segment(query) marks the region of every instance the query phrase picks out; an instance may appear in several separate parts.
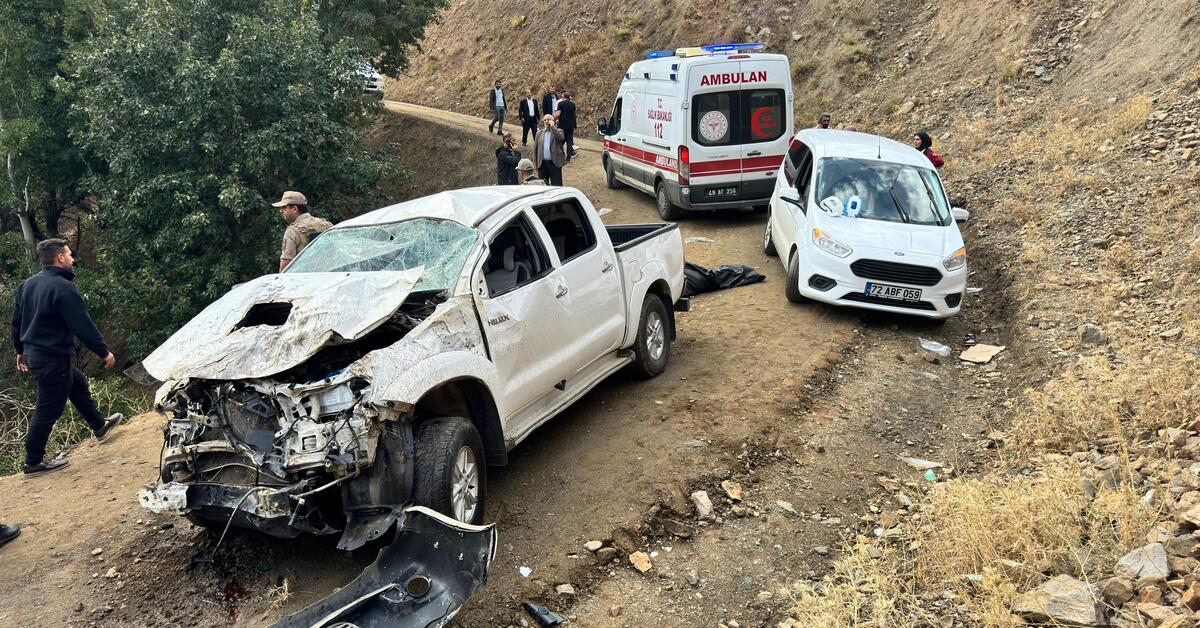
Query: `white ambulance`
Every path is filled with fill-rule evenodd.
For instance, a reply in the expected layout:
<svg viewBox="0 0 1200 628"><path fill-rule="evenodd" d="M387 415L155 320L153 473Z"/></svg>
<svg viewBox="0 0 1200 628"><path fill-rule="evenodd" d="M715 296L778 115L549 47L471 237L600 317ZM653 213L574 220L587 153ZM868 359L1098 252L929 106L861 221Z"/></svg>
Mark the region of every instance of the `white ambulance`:
<svg viewBox="0 0 1200 628"><path fill-rule="evenodd" d="M741 207L767 207L774 187L775 173L787 151L793 131L793 96L788 59L785 55L750 52L762 49L764 44L717 44L649 53L646 59L633 63L623 78L609 118L601 118L596 126L604 139L603 160L609 187L618 188L627 185L655 196L659 213L664 220L677 220L685 211Z"/></svg>

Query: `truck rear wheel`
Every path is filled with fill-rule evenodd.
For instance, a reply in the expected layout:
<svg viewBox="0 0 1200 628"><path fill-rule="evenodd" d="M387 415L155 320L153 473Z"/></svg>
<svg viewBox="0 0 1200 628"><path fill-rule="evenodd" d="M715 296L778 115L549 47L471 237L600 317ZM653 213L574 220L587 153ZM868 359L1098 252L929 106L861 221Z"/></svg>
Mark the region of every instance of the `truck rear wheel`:
<svg viewBox="0 0 1200 628"><path fill-rule="evenodd" d="M665 371L669 359L671 346L671 319L663 301L657 294L647 294L642 305L637 337L634 346L634 360L630 367L639 377L653 378Z"/></svg>
<svg viewBox="0 0 1200 628"><path fill-rule="evenodd" d="M486 492L486 465L480 436L472 423L463 417L440 417L427 420L417 426L415 436L413 497L416 504L427 507L467 523L478 524L483 520Z"/></svg>
<svg viewBox="0 0 1200 628"><path fill-rule="evenodd" d="M613 171L613 167L611 159L607 158L604 161L607 186L610 189L621 189L627 186L616 179Z"/></svg>
<svg viewBox="0 0 1200 628"><path fill-rule="evenodd" d="M660 181L656 184L655 191L656 204L659 215L662 219L668 221L676 221L682 217L683 211L671 202L664 183Z"/></svg>

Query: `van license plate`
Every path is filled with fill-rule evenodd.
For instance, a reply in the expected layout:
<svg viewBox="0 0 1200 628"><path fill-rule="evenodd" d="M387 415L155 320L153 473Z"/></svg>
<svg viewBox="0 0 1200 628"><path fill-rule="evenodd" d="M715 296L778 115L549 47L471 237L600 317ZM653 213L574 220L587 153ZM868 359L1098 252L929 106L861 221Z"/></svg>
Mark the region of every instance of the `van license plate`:
<svg viewBox="0 0 1200 628"><path fill-rule="evenodd" d="M918 301L921 299L922 291L918 289L883 284L871 283L867 283L865 293L867 296L908 301Z"/></svg>
<svg viewBox="0 0 1200 628"><path fill-rule="evenodd" d="M707 198L721 198L734 197L738 195L738 187L726 187L722 188L708 188L705 193Z"/></svg>

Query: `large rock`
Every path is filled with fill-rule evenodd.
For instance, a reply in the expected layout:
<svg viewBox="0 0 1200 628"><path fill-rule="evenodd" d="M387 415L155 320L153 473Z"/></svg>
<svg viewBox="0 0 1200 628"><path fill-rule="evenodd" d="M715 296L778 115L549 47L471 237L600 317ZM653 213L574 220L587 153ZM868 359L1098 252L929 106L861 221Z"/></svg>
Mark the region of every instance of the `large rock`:
<svg viewBox="0 0 1200 628"><path fill-rule="evenodd" d="M1085 323L1079 327L1082 341L1087 344L1096 345L1102 345L1107 344L1108 340L1107 336L1103 329L1096 325L1089 323Z"/></svg>
<svg viewBox="0 0 1200 628"><path fill-rule="evenodd" d="M1101 581L1100 586L1101 595L1106 603L1115 608L1123 605L1134 597L1134 589L1133 582L1124 578L1114 577Z"/></svg>
<svg viewBox="0 0 1200 628"><path fill-rule="evenodd" d="M1114 569L1114 575L1135 580L1145 577L1154 577L1165 578L1169 576L1169 568L1166 551L1161 543L1151 543L1128 553L1120 559Z"/></svg>
<svg viewBox="0 0 1200 628"><path fill-rule="evenodd" d="M1060 624L1076 626L1099 626L1105 623L1102 604L1098 601L1095 589L1091 585L1064 574L1055 577L1037 588L1019 596L1013 607L1013 612L1024 618L1033 622L1056 622Z"/></svg>

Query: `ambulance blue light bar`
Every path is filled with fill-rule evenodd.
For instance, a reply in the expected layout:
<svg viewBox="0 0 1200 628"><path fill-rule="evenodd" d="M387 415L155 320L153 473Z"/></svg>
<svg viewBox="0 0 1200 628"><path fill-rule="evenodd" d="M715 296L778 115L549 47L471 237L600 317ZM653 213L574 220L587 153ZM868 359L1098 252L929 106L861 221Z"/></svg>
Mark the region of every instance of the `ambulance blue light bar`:
<svg viewBox="0 0 1200 628"><path fill-rule="evenodd" d="M701 46L701 50L710 53L716 53L737 51L760 50L766 47L764 43L725 43L721 44L712 44Z"/></svg>
<svg viewBox="0 0 1200 628"><path fill-rule="evenodd" d="M653 59L673 56L675 51L663 50L658 51L653 51L646 53L646 58Z"/></svg>

